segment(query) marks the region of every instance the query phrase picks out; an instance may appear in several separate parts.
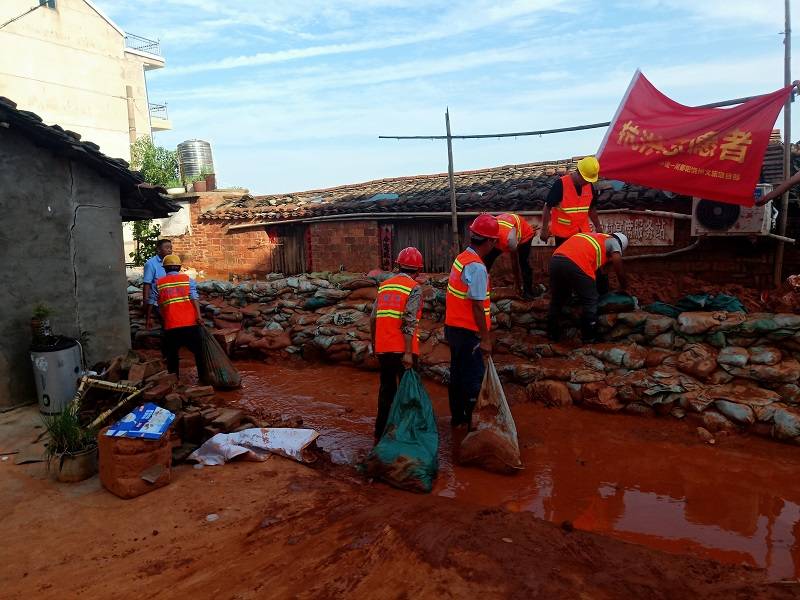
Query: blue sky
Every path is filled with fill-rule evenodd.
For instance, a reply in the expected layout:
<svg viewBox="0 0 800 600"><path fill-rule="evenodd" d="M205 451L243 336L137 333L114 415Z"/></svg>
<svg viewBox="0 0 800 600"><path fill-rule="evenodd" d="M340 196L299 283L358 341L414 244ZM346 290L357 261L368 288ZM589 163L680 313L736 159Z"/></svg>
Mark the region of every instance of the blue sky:
<svg viewBox="0 0 800 600"><path fill-rule="evenodd" d="M254 193L290 192L381 178L446 171L447 158L445 142L377 140L379 134L443 134L445 106L450 106L453 133L465 134L544 129L610 120L636 68L640 68L657 87L677 101L691 105L773 91L783 85L782 0L473 0L442 2L423 0L268 0L95 0L125 31L160 40L167 67L148 74L150 102L168 102L174 131L155 134L157 144L172 147L184 139L199 138L211 141L220 184L246 186ZM455 141L454 154L456 170L564 158L596 151L604 129L583 132L502 140Z"/></svg>

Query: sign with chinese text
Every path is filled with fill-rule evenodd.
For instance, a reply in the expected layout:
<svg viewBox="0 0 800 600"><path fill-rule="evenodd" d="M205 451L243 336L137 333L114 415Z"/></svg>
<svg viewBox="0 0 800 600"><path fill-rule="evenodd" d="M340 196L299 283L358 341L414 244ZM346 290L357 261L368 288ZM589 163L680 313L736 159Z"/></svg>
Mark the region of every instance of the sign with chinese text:
<svg viewBox="0 0 800 600"><path fill-rule="evenodd" d="M381 224L379 230L381 249L381 269L385 271L392 271L394 266L393 245L393 224Z"/></svg>
<svg viewBox="0 0 800 600"><path fill-rule="evenodd" d="M621 213L603 213L599 215L603 233L609 233L620 232L625 233L631 246L674 246L674 220L671 216L653 215L645 213ZM536 216L530 217L524 217L538 232L541 228L541 217ZM533 241L533 246L546 246L537 235Z"/></svg>
<svg viewBox="0 0 800 600"><path fill-rule="evenodd" d="M598 153L603 179L614 179L682 194L748 206L754 203L754 191L759 179L764 156L775 121L792 88L788 86L769 94L758 96L733 108L698 108L681 105L660 92L637 70Z"/></svg>

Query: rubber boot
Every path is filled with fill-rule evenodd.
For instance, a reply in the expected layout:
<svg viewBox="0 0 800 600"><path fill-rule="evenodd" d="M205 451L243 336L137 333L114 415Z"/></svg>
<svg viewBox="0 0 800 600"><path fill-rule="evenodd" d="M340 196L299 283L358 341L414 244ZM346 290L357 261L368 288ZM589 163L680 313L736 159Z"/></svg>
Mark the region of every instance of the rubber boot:
<svg viewBox="0 0 800 600"><path fill-rule="evenodd" d="M560 340L561 334L560 328L556 320L548 319L547 326L547 335L548 339L552 342L557 342Z"/></svg>
<svg viewBox="0 0 800 600"><path fill-rule="evenodd" d="M583 343L593 343L598 341L599 337L597 326L597 321L590 321L581 319L581 338Z"/></svg>

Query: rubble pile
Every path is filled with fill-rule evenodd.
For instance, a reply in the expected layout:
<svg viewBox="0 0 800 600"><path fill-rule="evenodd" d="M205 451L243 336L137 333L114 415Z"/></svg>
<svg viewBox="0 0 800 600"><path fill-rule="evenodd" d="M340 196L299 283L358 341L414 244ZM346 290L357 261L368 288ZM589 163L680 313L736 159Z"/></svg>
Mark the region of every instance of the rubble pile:
<svg viewBox="0 0 800 600"><path fill-rule="evenodd" d="M101 380L121 384L142 390L133 403L151 402L173 413L175 417L167 436L171 450L173 464L183 461L205 441L218 433L232 433L255 427L293 426L295 423L284 423L279 416L269 414L260 419L239 409L219 407L216 400L214 387L195 384L187 377L178 378L175 374L169 373L163 360L159 358L147 359L132 351L128 355L114 358L104 369L101 375ZM88 422L117 403L117 396L101 390L89 390L82 399L80 406L81 421ZM132 406L118 408L116 416L124 415ZM139 440L130 440L132 445Z"/></svg>
<svg viewBox="0 0 800 600"><path fill-rule="evenodd" d="M582 346L578 343L552 344L545 338L545 322L549 301L546 297L524 302L515 298L512 290L500 288L493 291L491 308L495 338L494 360L503 381L523 386L528 400L555 406L577 404L594 409L691 419L713 434L745 430L800 444L800 315L791 313L683 312L675 318L609 304L605 310L619 310L600 316L606 342ZM221 281L197 282L207 325L231 356L243 358L275 358L333 362L374 369L377 361L369 353L369 317L379 281L390 274L314 273L291 277L271 273L267 280L234 284ZM422 276L424 307L420 330L420 360L422 373L446 381L449 374L449 350L444 339L445 275ZM132 281L129 290L132 333L136 346L156 347L159 331L146 331L142 315L140 281ZM565 337L575 339L578 332L569 329Z"/></svg>

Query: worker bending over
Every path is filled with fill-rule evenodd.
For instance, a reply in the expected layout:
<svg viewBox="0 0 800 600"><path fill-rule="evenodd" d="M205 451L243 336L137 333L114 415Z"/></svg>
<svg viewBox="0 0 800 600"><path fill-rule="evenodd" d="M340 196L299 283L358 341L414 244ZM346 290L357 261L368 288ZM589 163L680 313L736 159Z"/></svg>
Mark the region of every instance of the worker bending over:
<svg viewBox="0 0 800 600"><path fill-rule="evenodd" d="M595 233L602 230L596 207L597 193L593 185L599 178L600 164L594 156L587 156L577 161L577 170L569 173L556 180L546 198L542 219L541 240L547 242L551 234L555 239L555 246L559 247L565 240L577 233L590 233L589 221L593 224Z"/></svg>
<svg viewBox="0 0 800 600"><path fill-rule="evenodd" d="M181 260L175 253L163 257L163 266L166 274L156 280L153 289L153 294L158 306L163 324L162 339L162 350L167 363L167 368L170 373L179 374L179 352L181 347L186 347L192 352L195 358L199 378L202 382L205 378L204 364L201 358L201 334L200 327L203 322L199 305L195 281L185 274L180 274ZM150 329L152 324L151 305L146 306L146 328Z"/></svg>
<svg viewBox="0 0 800 600"><path fill-rule="evenodd" d="M530 260L531 245L536 232L534 228L521 216L511 213L498 215L497 220L499 227L499 235L496 246L488 253L484 260L487 269L491 270L496 259L503 253L510 253L516 288L520 295L529 299L534 297L533 287L533 275Z"/></svg>
<svg viewBox="0 0 800 600"><path fill-rule="evenodd" d="M488 273L484 260L495 246L499 235L499 227L496 217L483 213L470 224L470 243L468 248L456 257L450 272L446 293L445 336L450 348L451 358L449 392L449 401L452 426L469 425L484 376L484 363L482 353L491 354L492 344L490 336L491 321L490 310L490 285Z"/></svg>
<svg viewBox="0 0 800 600"><path fill-rule="evenodd" d="M599 295L608 292L608 281L600 271L608 262L612 265L622 292L628 287L622 264L622 254L628 246L628 240L625 234L580 233L568 238L554 253L549 264L551 300L548 317L548 337L555 342L560 338L560 328L559 317L563 306L569 300L571 293L575 292L582 307L581 326L581 336L584 343L595 341L597 334L596 330Z"/></svg>
<svg viewBox="0 0 800 600"><path fill-rule="evenodd" d="M376 300L373 306L370 323L373 349L378 359L380 368L380 385L378 399L378 408L375 425L374 438L376 444L383 434L399 382L406 370L417 366L419 351L418 328L422 310L421 288L414 277L423 267L423 258L419 250L410 246L400 252L397 259L399 273L389 278L379 285Z"/></svg>

